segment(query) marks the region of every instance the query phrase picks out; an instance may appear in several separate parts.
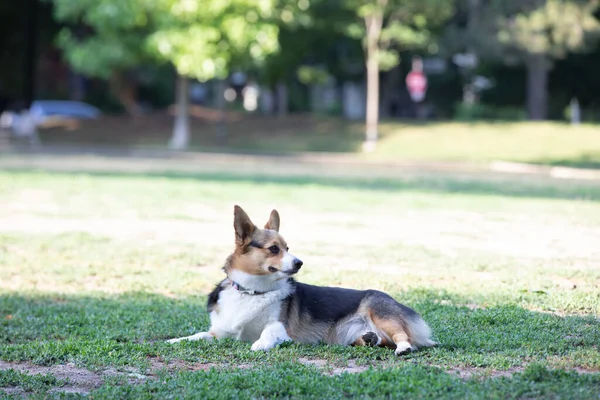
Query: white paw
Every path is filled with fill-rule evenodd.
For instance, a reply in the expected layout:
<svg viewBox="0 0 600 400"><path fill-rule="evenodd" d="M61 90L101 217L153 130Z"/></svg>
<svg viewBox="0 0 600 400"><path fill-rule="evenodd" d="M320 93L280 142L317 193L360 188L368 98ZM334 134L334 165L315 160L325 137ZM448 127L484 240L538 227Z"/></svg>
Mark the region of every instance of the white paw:
<svg viewBox="0 0 600 400"><path fill-rule="evenodd" d="M260 339L256 341L255 341L251 347L252 352L253 351L266 351L271 349L277 345L277 342L272 342Z"/></svg>
<svg viewBox="0 0 600 400"><path fill-rule="evenodd" d="M397 345L395 352L396 355L404 355L412 351L413 349L410 343L405 341L403 342L399 342Z"/></svg>
<svg viewBox="0 0 600 400"><path fill-rule="evenodd" d="M185 337L171 339L166 341L166 342L171 344L180 342L186 340L190 341L203 340L211 341L214 337L214 336L207 332L201 332L194 335L189 336Z"/></svg>

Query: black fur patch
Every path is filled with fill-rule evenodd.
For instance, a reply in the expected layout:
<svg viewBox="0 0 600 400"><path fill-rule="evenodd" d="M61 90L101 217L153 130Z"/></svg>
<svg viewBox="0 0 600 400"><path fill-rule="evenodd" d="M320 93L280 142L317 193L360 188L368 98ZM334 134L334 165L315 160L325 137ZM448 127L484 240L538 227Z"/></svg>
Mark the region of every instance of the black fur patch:
<svg viewBox="0 0 600 400"><path fill-rule="evenodd" d="M365 333L362 337L363 341L364 341L366 346L372 346L370 347L376 346L379 338L378 337L375 333L370 331L370 332Z"/></svg>
<svg viewBox="0 0 600 400"><path fill-rule="evenodd" d="M225 289L223 283L226 281L224 280L217 284L216 286L210 294L209 293L207 304L207 309L209 313L214 309L218 301L220 292Z"/></svg>
<svg viewBox="0 0 600 400"><path fill-rule="evenodd" d="M392 318L400 316L405 319L414 319L420 316L412 309L398 302L393 298L387 294L379 291L374 291L374 295L370 300L370 308L377 317L384 318Z"/></svg>
<svg viewBox="0 0 600 400"><path fill-rule="evenodd" d="M264 248L264 244L262 244L258 242L253 240L253 241L250 242L249 246L262 249Z"/></svg>
<svg viewBox="0 0 600 400"><path fill-rule="evenodd" d="M363 300L376 291L371 290L362 291L349 289L330 287L321 287L295 282L296 290L295 296L298 302L299 310L300 314L307 313L314 321L331 322L335 322L340 320L351 314L355 313Z"/></svg>

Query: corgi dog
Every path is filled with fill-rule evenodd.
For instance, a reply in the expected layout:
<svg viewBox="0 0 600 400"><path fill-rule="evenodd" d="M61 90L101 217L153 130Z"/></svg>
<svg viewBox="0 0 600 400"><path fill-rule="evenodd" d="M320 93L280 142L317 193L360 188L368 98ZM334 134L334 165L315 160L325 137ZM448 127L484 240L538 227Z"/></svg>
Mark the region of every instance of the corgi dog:
<svg viewBox="0 0 600 400"><path fill-rule="evenodd" d="M263 230L257 227L242 208L236 205L234 211L235 251L226 260L223 270L227 275L208 296L207 308L210 315L210 327L207 331L184 337L167 340L172 343L188 340L211 340L215 338L233 338L244 341L252 342L251 350L268 350L286 341L314 344L322 342L329 344L365 346L384 346L395 349L395 355L402 355L420 347L436 345L431 339L431 329L416 311L399 303L387 294L376 290L356 290L343 288L314 286L297 282L293 277L303 265L302 261L290 253L287 243L279 233L280 219L278 212L273 210Z"/></svg>

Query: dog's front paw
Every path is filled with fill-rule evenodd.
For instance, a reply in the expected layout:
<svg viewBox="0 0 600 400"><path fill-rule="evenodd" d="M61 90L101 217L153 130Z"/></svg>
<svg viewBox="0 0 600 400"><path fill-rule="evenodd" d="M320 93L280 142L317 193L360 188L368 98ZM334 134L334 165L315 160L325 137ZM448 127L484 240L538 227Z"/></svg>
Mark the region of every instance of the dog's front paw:
<svg viewBox="0 0 600 400"><path fill-rule="evenodd" d="M277 345L277 342L272 342L264 340L258 339L260 340L255 341L251 347L252 352L253 351L267 351L271 349Z"/></svg>
<svg viewBox="0 0 600 400"><path fill-rule="evenodd" d="M211 341L214 337L215 336L208 332L201 332L194 335L185 337L171 339L166 341L167 343L171 344L176 343L187 340L188 341L204 340Z"/></svg>

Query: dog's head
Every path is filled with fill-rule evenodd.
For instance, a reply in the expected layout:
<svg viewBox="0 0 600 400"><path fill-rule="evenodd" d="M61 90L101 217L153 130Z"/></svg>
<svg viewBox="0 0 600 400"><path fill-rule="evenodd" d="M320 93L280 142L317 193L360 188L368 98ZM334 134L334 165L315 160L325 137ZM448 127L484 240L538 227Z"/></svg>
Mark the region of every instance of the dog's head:
<svg viewBox="0 0 600 400"><path fill-rule="evenodd" d="M275 278L283 278L297 273L303 264L301 260L291 254L285 240L279 233L280 222L279 213L273 209L268 220L263 229L258 228L251 220L243 209L236 205L234 209L234 225L236 249L230 260L229 267L256 276L266 276L271 275Z"/></svg>

